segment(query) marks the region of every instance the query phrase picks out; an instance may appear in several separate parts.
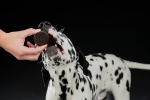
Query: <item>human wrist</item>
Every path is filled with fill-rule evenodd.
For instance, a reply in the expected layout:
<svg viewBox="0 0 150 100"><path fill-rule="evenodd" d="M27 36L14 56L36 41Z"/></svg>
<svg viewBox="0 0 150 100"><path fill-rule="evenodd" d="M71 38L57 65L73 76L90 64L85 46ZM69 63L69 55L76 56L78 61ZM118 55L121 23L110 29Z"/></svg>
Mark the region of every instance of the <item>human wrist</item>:
<svg viewBox="0 0 150 100"><path fill-rule="evenodd" d="M0 29L0 47L4 47L3 46L5 39L6 33Z"/></svg>

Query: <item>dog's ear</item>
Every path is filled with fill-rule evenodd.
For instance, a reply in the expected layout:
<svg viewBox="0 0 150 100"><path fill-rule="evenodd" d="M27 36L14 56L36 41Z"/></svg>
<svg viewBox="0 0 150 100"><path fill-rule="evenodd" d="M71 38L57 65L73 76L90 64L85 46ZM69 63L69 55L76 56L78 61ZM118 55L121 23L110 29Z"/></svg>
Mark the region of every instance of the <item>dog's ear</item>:
<svg viewBox="0 0 150 100"><path fill-rule="evenodd" d="M75 46L75 48L79 58L78 61L83 68L83 72L87 77L89 74L89 70L87 69L89 65L89 64L86 59L84 55L80 49L78 48L80 47Z"/></svg>
<svg viewBox="0 0 150 100"><path fill-rule="evenodd" d="M43 66L41 70L42 74L42 78L44 83L44 88L46 86L51 78L49 73Z"/></svg>

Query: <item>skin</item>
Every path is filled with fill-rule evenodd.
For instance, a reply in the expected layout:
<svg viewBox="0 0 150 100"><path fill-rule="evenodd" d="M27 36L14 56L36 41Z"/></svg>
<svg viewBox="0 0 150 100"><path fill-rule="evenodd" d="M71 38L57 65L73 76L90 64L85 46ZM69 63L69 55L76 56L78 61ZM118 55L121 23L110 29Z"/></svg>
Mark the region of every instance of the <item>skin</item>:
<svg viewBox="0 0 150 100"><path fill-rule="evenodd" d="M38 60L39 57L41 52L47 47L47 45L39 46L33 44L28 41L27 43L28 47L26 46L24 46L25 38L29 36L31 36L35 34L40 31L40 29L36 29L30 28L28 29L27 29L20 31L16 31L8 33L4 32L5 31L0 30L0 47L1 47L8 52L13 55L16 59L21 60L25 60L34 61Z"/></svg>

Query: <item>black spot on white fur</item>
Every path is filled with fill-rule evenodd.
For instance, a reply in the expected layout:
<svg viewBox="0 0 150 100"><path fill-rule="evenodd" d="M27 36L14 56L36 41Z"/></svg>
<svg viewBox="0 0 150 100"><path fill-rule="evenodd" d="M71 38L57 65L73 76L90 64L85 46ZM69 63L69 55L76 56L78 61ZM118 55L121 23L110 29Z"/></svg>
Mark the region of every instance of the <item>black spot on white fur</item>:
<svg viewBox="0 0 150 100"><path fill-rule="evenodd" d="M66 60L66 64L69 64L70 63L69 59L67 62Z"/></svg>
<svg viewBox="0 0 150 100"><path fill-rule="evenodd" d="M84 92L84 87L83 88L82 86L81 91Z"/></svg>
<svg viewBox="0 0 150 100"><path fill-rule="evenodd" d="M117 69L114 74L115 74L116 77L119 73L118 70L118 69Z"/></svg>
<svg viewBox="0 0 150 100"><path fill-rule="evenodd" d="M75 52L72 48L71 51L74 56L75 54Z"/></svg>
<svg viewBox="0 0 150 100"><path fill-rule="evenodd" d="M67 87L62 85L61 83L60 85L62 93L59 95L61 99L62 100L67 100L66 97L66 92L65 94Z"/></svg>
<svg viewBox="0 0 150 100"><path fill-rule="evenodd" d="M101 75L99 75L99 80L101 80Z"/></svg>
<svg viewBox="0 0 150 100"><path fill-rule="evenodd" d="M73 91L71 89L71 95L73 95Z"/></svg>
<svg viewBox="0 0 150 100"><path fill-rule="evenodd" d="M65 78L63 80L62 78L62 82L65 84L68 84L68 82L66 78Z"/></svg>
<svg viewBox="0 0 150 100"><path fill-rule="evenodd" d="M100 55L95 53L96 54L94 54L91 56L98 57L99 57L103 59L104 60L106 60L106 56L105 58L104 55Z"/></svg>
<svg viewBox="0 0 150 100"><path fill-rule="evenodd" d="M67 91L70 92L70 88L68 88Z"/></svg>
<svg viewBox="0 0 150 100"><path fill-rule="evenodd" d="M103 69L102 65L101 67L100 65L100 71L104 70Z"/></svg>
<svg viewBox="0 0 150 100"><path fill-rule="evenodd" d="M99 75L98 77L98 73L96 76L96 79L98 79Z"/></svg>
<svg viewBox="0 0 150 100"><path fill-rule="evenodd" d="M64 69L59 77L59 80L63 79L61 78L64 77L65 73Z"/></svg>
<svg viewBox="0 0 150 100"><path fill-rule="evenodd" d="M123 68L119 67L118 66L118 70L121 70Z"/></svg>
<svg viewBox="0 0 150 100"><path fill-rule="evenodd" d="M72 54L70 50L68 50L69 55L72 56Z"/></svg>
<svg viewBox="0 0 150 100"><path fill-rule="evenodd" d="M90 60L93 61L92 57Z"/></svg>
<svg viewBox="0 0 150 100"><path fill-rule="evenodd" d="M79 83L76 84L76 88L78 91L79 85Z"/></svg>
<svg viewBox="0 0 150 100"><path fill-rule="evenodd" d="M114 61L112 59L112 65L114 65Z"/></svg>
<svg viewBox="0 0 150 100"><path fill-rule="evenodd" d="M108 67L108 63L105 62L105 67Z"/></svg>
<svg viewBox="0 0 150 100"><path fill-rule="evenodd" d="M120 84L121 79L123 78L123 74L122 71L119 75L119 76L116 81L117 84Z"/></svg>
<svg viewBox="0 0 150 100"><path fill-rule="evenodd" d="M69 68L69 72L71 72L71 68Z"/></svg>
<svg viewBox="0 0 150 100"><path fill-rule="evenodd" d="M74 79L76 75L76 72L74 72L73 77Z"/></svg>
<svg viewBox="0 0 150 100"><path fill-rule="evenodd" d="M129 81L127 79L126 83L126 87L128 92L130 92L130 90Z"/></svg>

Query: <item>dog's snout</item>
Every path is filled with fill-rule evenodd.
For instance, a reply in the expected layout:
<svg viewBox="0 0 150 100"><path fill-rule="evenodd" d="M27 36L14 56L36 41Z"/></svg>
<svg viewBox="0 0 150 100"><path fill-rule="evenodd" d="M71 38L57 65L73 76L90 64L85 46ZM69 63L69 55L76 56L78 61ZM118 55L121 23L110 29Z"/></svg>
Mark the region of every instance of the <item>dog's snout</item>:
<svg viewBox="0 0 150 100"><path fill-rule="evenodd" d="M40 29L42 30L40 31L44 31L48 33L49 28L53 27L52 26L51 23L47 21L44 21L40 23L38 27Z"/></svg>

